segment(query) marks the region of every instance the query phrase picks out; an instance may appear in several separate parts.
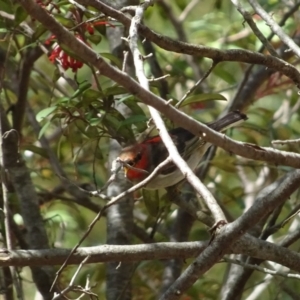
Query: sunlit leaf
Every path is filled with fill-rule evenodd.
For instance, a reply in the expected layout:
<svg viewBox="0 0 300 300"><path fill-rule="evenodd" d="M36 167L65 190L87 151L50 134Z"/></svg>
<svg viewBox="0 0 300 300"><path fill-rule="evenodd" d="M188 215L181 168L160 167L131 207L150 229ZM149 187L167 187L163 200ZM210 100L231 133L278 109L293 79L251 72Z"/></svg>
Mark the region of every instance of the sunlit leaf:
<svg viewBox="0 0 300 300"><path fill-rule="evenodd" d="M141 132L147 129L146 121L149 119L146 116L142 115L133 115L133 116L126 118L127 119L121 122L120 127L124 126L125 125L135 125L138 129Z"/></svg>
<svg viewBox="0 0 300 300"><path fill-rule="evenodd" d="M110 87L104 90L104 94L107 96L112 96L124 94L128 92L125 88L118 86L112 86L114 87Z"/></svg>
<svg viewBox="0 0 300 300"><path fill-rule="evenodd" d="M200 94L188 96L180 106L181 107L194 103L196 103L208 101L219 100L227 101L227 100L223 95L214 93L202 93L204 94Z"/></svg>
<svg viewBox="0 0 300 300"><path fill-rule="evenodd" d="M48 107L40 111L36 116L36 120L39 122L40 122L45 118L47 117L53 112L57 109L57 106L50 106L52 107Z"/></svg>
<svg viewBox="0 0 300 300"><path fill-rule="evenodd" d="M122 68L122 64L120 60L114 55L110 53L102 53L104 52L100 53L100 55L109 60L113 63L120 69Z"/></svg>
<svg viewBox="0 0 300 300"><path fill-rule="evenodd" d="M57 98L57 103L60 104L67 102L71 101L70 100L70 98L68 97L59 97L61 98Z"/></svg>
<svg viewBox="0 0 300 300"><path fill-rule="evenodd" d="M218 66L214 69L213 73L217 75L219 77L226 82L230 84L235 84L236 82L236 80L233 74L225 69L223 66L218 67Z"/></svg>
<svg viewBox="0 0 300 300"><path fill-rule="evenodd" d="M38 137L39 140L44 134L50 125L51 123L51 121L47 121L43 126L40 131Z"/></svg>
<svg viewBox="0 0 300 300"><path fill-rule="evenodd" d="M77 97L83 93L85 91L89 89L92 85L92 84L86 81L85 81L81 83L80 83L79 87L74 93L70 99L76 98Z"/></svg>
<svg viewBox="0 0 300 300"><path fill-rule="evenodd" d="M86 38L94 44L94 45L98 45L101 41L102 40L102 36L100 35L90 35Z"/></svg>
<svg viewBox="0 0 300 300"><path fill-rule="evenodd" d="M70 18L67 18L61 15L57 14L56 13L55 17L58 22L64 26L68 28L71 28L75 26L75 25L74 21Z"/></svg>

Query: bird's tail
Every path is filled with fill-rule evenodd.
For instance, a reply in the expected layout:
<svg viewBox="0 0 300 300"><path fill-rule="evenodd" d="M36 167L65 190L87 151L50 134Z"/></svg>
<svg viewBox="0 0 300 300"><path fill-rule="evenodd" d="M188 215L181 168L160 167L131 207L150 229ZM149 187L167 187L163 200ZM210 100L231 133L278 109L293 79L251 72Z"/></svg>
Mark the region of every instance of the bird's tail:
<svg viewBox="0 0 300 300"><path fill-rule="evenodd" d="M216 121L215 121L208 123L207 122L207 126L217 131L224 131L229 128L235 126L236 126L246 120L247 120L247 116L237 110L236 111L232 111L228 113L228 114Z"/></svg>

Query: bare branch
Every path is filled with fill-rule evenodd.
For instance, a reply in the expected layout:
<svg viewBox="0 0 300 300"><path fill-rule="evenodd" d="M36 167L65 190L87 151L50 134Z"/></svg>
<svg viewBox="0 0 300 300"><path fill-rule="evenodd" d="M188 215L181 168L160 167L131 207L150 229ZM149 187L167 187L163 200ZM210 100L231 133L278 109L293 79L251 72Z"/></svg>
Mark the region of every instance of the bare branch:
<svg viewBox="0 0 300 300"><path fill-rule="evenodd" d="M177 259L185 259L197 256L208 247L208 241L195 242L171 242L131 245L103 245L91 247L80 247L69 258L67 265L78 265L89 255L88 265L101 262L136 262L144 260ZM300 254L295 251L255 238L247 234L238 241L233 244L230 250L224 251L224 255L234 253L248 255L259 259L272 261L287 267L295 271L300 272ZM2 249L0 252L0 267L11 266L16 266L20 267L24 266L53 265L61 265L71 253L72 249L51 249L29 250L9 250Z"/></svg>
<svg viewBox="0 0 300 300"><path fill-rule="evenodd" d="M210 192L191 170L188 165L179 154L177 149L167 130L165 125L158 111L154 107L148 106L149 110L161 137L166 147L173 162L180 170L185 176L188 181L201 196L204 200L211 211L214 217L216 223L222 220L226 220L225 216L222 211L217 202L213 196ZM137 29L140 24L146 6L141 5L141 6L137 8L135 17L132 20L130 28L130 37L129 42L130 48L133 54L134 61L136 69L136 74L142 87L146 90L149 90L149 84L147 79L144 73L143 66L143 62L141 59L141 55L138 48L138 29Z"/></svg>
<svg viewBox="0 0 300 300"><path fill-rule="evenodd" d="M139 27L139 33L162 48L170 51L203 57L211 58L212 60L220 62L223 61L231 61L265 65L265 66L279 71L289 77L298 85L300 84L300 75L297 69L290 64L282 60L272 56L268 56L250 51L241 49L221 50L205 46L191 44L173 40L167 37L158 34L141 24ZM120 21L124 26L129 27L131 22L130 18L119 11L113 9L100 1L92 0L78 0L79 3L86 6L90 5L102 12Z"/></svg>
<svg viewBox="0 0 300 300"><path fill-rule="evenodd" d="M296 43L287 35L286 35L282 29L269 15L256 0L247 0L256 12L262 19L266 21L266 22L270 27L273 32L299 57L300 57L300 49Z"/></svg>
<svg viewBox="0 0 300 300"><path fill-rule="evenodd" d="M295 139L291 140L276 140L272 141L273 146L274 145L276 145L280 144L278 145L291 144L298 144L300 143L300 139Z"/></svg>
<svg viewBox="0 0 300 300"><path fill-rule="evenodd" d="M266 268L261 267L257 265L248 264L236 259L232 259L224 257L223 260L226 262L235 264L245 267L243 268L248 268L254 270L267 274L284 277L287 278L294 278L299 280L300 279L300 275L299 274L295 274L283 272L279 270L273 270Z"/></svg>
<svg viewBox="0 0 300 300"><path fill-rule="evenodd" d="M214 264L221 259L227 250L233 243L236 240L242 236L244 232L251 228L260 220L276 207L285 201L299 186L300 175L300 171L297 170L278 180L263 190L261 195L250 209L235 221L221 228L221 232L215 239L197 258L182 274L166 292L161 298L161 300L165 300L176 299L185 291L203 274Z"/></svg>
<svg viewBox="0 0 300 300"><path fill-rule="evenodd" d="M270 53L272 55L276 57L280 57L279 56L276 51L273 47L269 42L267 38L265 38L261 31L259 29L256 25L252 18L251 14L248 11L244 10L244 9L238 0L232 0L232 3L236 6L238 11L241 13L245 20L251 28L253 32L259 39L266 48Z"/></svg>
<svg viewBox="0 0 300 300"><path fill-rule="evenodd" d="M183 127L197 135L201 135L205 140L226 150L250 159L260 160L279 165L285 165L293 167L300 168L300 155L295 153L280 151L270 148L265 148L239 142L236 142L229 138L224 139L225 136L210 129L206 126L183 113L179 111L154 94L144 89L135 81L126 74L111 66L97 53L78 40L68 31L56 21L39 6L30 0L24 0L20 4L31 13L30 14L52 31L62 43L66 43L71 47L76 50L77 54L100 70L103 75L108 77L125 87L131 93L137 96L143 102L154 107L175 123ZM259 54L265 64L275 68L279 62L277 58L270 56L266 56ZM282 71L286 68L290 71L295 68L282 61ZM257 63L257 54L252 56L252 51L247 58L251 57L251 63ZM238 60L238 56L232 54L228 54L232 60ZM300 84L300 75L296 69L291 78L295 76L299 78ZM116 12L110 8L109 12ZM78 0L84 2L88 0ZM271 60L272 65L268 65ZM205 137L201 134L205 132ZM98 0L97 4L101 3ZM139 28L143 27L141 24Z"/></svg>

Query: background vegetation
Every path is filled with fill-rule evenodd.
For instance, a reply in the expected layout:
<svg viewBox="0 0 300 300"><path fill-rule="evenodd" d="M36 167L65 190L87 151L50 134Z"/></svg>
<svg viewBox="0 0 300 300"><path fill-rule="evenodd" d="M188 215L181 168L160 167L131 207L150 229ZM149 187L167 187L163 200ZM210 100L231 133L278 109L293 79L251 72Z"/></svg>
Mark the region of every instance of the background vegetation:
<svg viewBox="0 0 300 300"><path fill-rule="evenodd" d="M238 109L247 114L248 120L236 129L227 131L227 136L240 143L225 145L226 139L207 133L208 140L216 139L225 149L212 147L196 173L211 192L229 221L240 226L232 239L224 228L217 230L213 240L208 229L217 221L211 217L212 208L187 184L179 187L181 194L174 194L174 189L152 193L136 191L105 210L88 235L87 229L99 211L113 198L131 187L122 174L106 189L91 197L87 191L99 191L109 178L111 165L122 147L143 139L150 126L155 131L147 103L160 110L167 127L193 126L184 119L172 118L168 105L159 105L148 92L133 83L128 76L137 81L136 64L130 50L129 28L139 2L135 0L102 1L88 0L72 1L46 0L0 0L1 142L2 151L1 248L6 249L1 252L1 289L4 299L75 299L81 295L86 299L221 299L299 299L299 191L299 139L300 128L298 88L300 84L299 63L299 1L258 1L242 1L156 0L146 9L139 30L139 49L142 54L145 74L149 80L150 91L173 105L184 99L180 111L202 122L210 122L228 111ZM75 258L55 276L70 252L58 250L76 246L80 246ZM141 244L139 248L121 246ZM152 244L162 242L177 242L173 244ZM265 269L250 269L259 265ZM104 244L121 245L113 248Z"/></svg>

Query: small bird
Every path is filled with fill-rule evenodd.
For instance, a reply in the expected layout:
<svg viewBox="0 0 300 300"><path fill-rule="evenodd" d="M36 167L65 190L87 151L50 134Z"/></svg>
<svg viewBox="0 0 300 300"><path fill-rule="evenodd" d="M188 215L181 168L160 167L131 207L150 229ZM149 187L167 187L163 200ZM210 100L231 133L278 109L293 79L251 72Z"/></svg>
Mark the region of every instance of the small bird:
<svg viewBox="0 0 300 300"><path fill-rule="evenodd" d="M137 183L143 180L162 162L169 156L169 154L159 135L148 138L140 143L129 146L123 149L119 155L119 159L123 164L123 169L127 179L135 183ZM187 163L192 170L195 170L207 150L212 145L206 142L200 137L193 134L180 126L169 131L170 136L176 146L179 153ZM185 178L184 176L178 168L172 162L161 169L160 173L144 186L145 189L156 189L165 188L176 184ZM216 131L223 131L230 127L235 126L247 119L246 115L237 111L233 111L216 121L206 124L207 126Z"/></svg>

